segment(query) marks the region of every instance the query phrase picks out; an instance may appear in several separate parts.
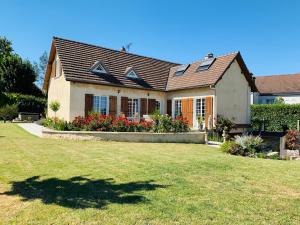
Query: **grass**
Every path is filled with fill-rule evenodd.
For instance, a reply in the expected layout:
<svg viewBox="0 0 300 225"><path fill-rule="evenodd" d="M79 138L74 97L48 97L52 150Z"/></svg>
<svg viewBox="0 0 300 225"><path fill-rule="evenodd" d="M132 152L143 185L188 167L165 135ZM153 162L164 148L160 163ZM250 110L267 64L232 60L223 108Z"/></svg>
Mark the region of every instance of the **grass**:
<svg viewBox="0 0 300 225"><path fill-rule="evenodd" d="M203 145L189 144L155 144L57 140L37 138L27 133L16 125L0 123L0 224L144 224L300 224L300 162L245 158L227 155L214 148Z"/></svg>

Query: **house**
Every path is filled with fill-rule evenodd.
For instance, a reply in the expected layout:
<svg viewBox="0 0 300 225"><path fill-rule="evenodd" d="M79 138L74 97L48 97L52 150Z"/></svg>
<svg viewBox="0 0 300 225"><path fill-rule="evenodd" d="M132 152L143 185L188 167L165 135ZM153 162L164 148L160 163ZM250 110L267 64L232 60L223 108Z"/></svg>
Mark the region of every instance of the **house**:
<svg viewBox="0 0 300 225"><path fill-rule="evenodd" d="M211 54L200 60L192 63L183 65L129 53L123 49L119 51L55 37L53 39L43 86L48 95L48 104L56 99L62 105L55 115L67 121L71 121L77 116L85 116L91 111L96 111L105 114L118 115L122 114L133 119L138 119L157 110L164 114L168 114L174 117L181 115L187 118L192 128L198 128L198 118L201 117L207 127L212 126L218 114L233 120L235 124L240 125L250 124L250 97L251 91L257 91L254 82L239 52L216 57ZM53 117L54 113L49 109L48 116Z"/></svg>
<svg viewBox="0 0 300 225"><path fill-rule="evenodd" d="M274 103L275 99L279 97L283 98L284 102L288 104L300 104L300 74L292 74L290 75L280 75L264 76L260 76L256 77L255 82L258 92L252 93L252 104L270 104Z"/></svg>

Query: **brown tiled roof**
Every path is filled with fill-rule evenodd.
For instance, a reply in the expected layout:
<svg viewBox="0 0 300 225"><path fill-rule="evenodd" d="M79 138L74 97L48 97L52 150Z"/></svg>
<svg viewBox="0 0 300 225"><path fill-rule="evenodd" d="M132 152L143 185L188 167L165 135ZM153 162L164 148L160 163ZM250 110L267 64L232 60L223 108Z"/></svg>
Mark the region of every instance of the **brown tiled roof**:
<svg viewBox="0 0 300 225"><path fill-rule="evenodd" d="M123 86L128 87L159 90L162 91L169 91L181 89L188 89L198 87L202 87L216 84L222 77L233 61L237 60L245 76L253 90L257 90L250 74L239 52L218 57L207 71L196 71L201 61L193 63L182 76L174 76L175 70L181 65L178 64L143 56L105 48L55 37L53 40L43 87L47 91L51 69L51 65L54 59L56 50L59 56L65 76L67 81L72 81L101 84ZM91 66L97 61L100 61L110 74L95 74L90 71ZM126 77L126 71L132 67L141 79L131 79Z"/></svg>
<svg viewBox="0 0 300 225"><path fill-rule="evenodd" d="M262 76L257 76L255 82L259 92L262 94L266 94L287 93L300 93L300 72L299 74L283 75Z"/></svg>
<svg viewBox="0 0 300 225"><path fill-rule="evenodd" d="M54 37L52 43L57 52L61 62L65 76L67 81L74 81L92 83L130 87L148 89L165 90L166 83L168 78L169 69L178 64L152 58L110 49L59 38ZM110 74L96 74L89 71L90 67L97 61L101 61ZM125 76L125 72L128 67L132 67L134 69L141 79L130 79Z"/></svg>
<svg viewBox="0 0 300 225"><path fill-rule="evenodd" d="M217 57L208 70L201 71L197 71L197 69L200 65L203 60L198 61L190 65L183 75L176 76L175 73L176 69L180 66L171 67L170 71L166 90L169 91L181 89L193 88L214 85L221 79L223 75L235 59L237 60L242 70L252 89L256 90L255 86L252 80L252 77L249 72L239 52Z"/></svg>

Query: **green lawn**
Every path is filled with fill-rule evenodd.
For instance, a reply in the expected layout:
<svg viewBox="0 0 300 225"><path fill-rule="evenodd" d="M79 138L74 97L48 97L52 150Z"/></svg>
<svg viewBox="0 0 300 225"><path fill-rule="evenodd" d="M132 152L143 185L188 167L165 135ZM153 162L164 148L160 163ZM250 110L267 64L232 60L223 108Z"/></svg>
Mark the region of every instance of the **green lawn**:
<svg viewBox="0 0 300 225"><path fill-rule="evenodd" d="M246 158L227 155L222 153L217 149L195 144L155 144L57 140L37 138L27 133L16 125L0 123L0 223L6 224L152 224L300 224L300 161L282 161Z"/></svg>

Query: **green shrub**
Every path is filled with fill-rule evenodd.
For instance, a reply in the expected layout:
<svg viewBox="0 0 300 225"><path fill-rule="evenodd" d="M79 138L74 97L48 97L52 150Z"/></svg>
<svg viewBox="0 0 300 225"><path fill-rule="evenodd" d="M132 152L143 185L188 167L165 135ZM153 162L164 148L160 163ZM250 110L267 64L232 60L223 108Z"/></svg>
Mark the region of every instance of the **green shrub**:
<svg viewBox="0 0 300 225"><path fill-rule="evenodd" d="M221 151L225 152L226 153L233 154L231 155L236 155L240 152L241 148L239 145L232 141L228 141L224 142L221 146Z"/></svg>
<svg viewBox="0 0 300 225"><path fill-rule="evenodd" d="M263 141L261 137L257 136L248 135L244 135L242 136L236 136L235 141L235 143L239 145L240 146L242 151L241 150L240 155L247 156L254 156L256 152L258 152L260 149L261 145Z"/></svg>
<svg viewBox="0 0 300 225"><path fill-rule="evenodd" d="M2 107L6 105L17 105L19 112L26 112L43 113L45 112L46 104L46 98L40 97L36 97L31 95L27 95L16 93L1 93L0 96L0 107Z"/></svg>
<svg viewBox="0 0 300 225"><path fill-rule="evenodd" d="M231 120L220 115L218 115L217 118L216 122L215 127L216 132L221 136L222 136L224 130L227 132L225 133L229 133L232 129L234 125L234 124Z"/></svg>
<svg viewBox="0 0 300 225"><path fill-rule="evenodd" d="M165 115L156 115L154 116L153 117L154 122L153 127L153 131L157 133L162 133L171 132L172 128L172 123L173 121L171 116Z"/></svg>
<svg viewBox="0 0 300 225"><path fill-rule="evenodd" d="M264 126L264 131L275 132L281 132L289 129L294 131L297 127L297 120L300 120L300 104L295 104L291 105L285 104L260 104L256 105L251 105L251 123L253 130L261 131Z"/></svg>
<svg viewBox="0 0 300 225"><path fill-rule="evenodd" d="M18 116L18 109L17 105L6 105L0 108L0 120L4 120L4 122L9 121L11 121Z"/></svg>
<svg viewBox="0 0 300 225"><path fill-rule="evenodd" d="M55 113L55 117L56 117L56 113L60 108L60 103L57 101L53 101L51 102L50 102L49 106L51 110Z"/></svg>
<svg viewBox="0 0 300 225"><path fill-rule="evenodd" d="M74 130L74 128L72 124L65 121L61 120L57 118L51 119L53 118L45 118L47 119L43 119L40 123L44 126L55 130L63 131Z"/></svg>

